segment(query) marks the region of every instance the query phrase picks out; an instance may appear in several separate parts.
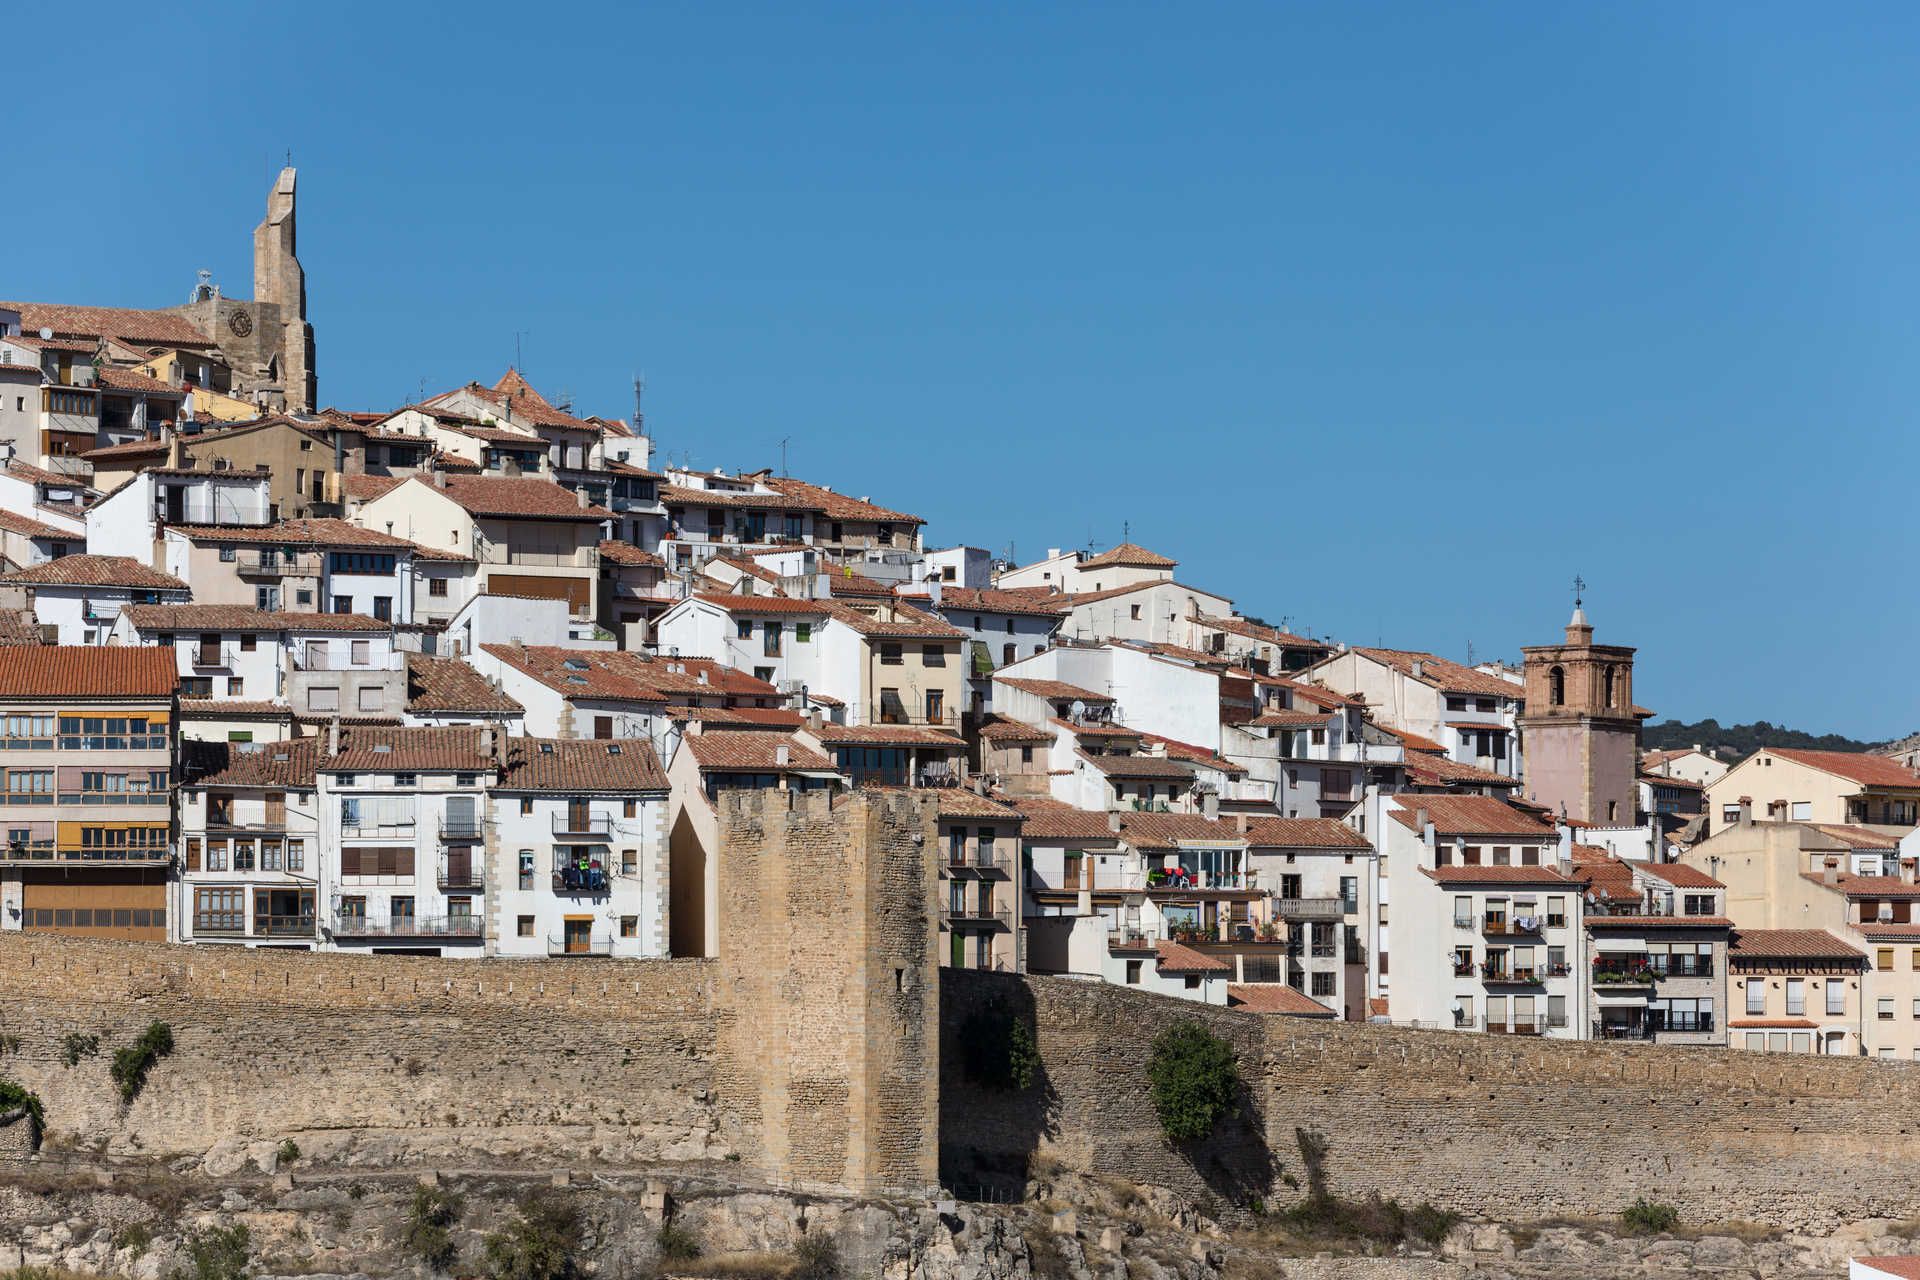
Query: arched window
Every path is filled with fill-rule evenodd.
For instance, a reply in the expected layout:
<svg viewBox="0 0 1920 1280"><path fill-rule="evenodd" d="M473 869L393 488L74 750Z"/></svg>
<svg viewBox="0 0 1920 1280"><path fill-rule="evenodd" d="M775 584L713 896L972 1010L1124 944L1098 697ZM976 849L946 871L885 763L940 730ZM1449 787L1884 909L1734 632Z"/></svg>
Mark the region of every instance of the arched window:
<svg viewBox="0 0 1920 1280"><path fill-rule="evenodd" d="M1563 667L1555 666L1549 670L1550 706L1560 706L1565 704L1565 673Z"/></svg>
<svg viewBox="0 0 1920 1280"><path fill-rule="evenodd" d="M1616 669L1610 666L1603 670L1603 705L1609 707L1614 706L1616 701L1615 686Z"/></svg>

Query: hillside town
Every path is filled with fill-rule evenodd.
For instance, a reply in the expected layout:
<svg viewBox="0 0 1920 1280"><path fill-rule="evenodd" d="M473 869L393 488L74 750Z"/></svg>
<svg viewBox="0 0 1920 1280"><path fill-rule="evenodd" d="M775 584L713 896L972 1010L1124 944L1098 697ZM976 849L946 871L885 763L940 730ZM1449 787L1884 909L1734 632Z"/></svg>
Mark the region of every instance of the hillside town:
<svg viewBox="0 0 1920 1280"><path fill-rule="evenodd" d="M203 272L185 304L152 309L0 301L0 797L9 808L0 865L0 930L192 945L567 961L715 955L727 924L718 869L723 793L918 791L937 817L942 963L1100 982L1272 1015L1508 1035L1920 1061L1920 779L1914 753L1641 751L1634 648L1576 595L1510 663L1348 643L1268 623L1234 597L1187 580L1174 547L1123 541L1009 562L996 529L929 530L910 494L853 495L827 477L672 466L641 418L582 413L509 367L388 410L327 404L296 246L296 174L284 170L255 235L252 298L229 297Z"/></svg>

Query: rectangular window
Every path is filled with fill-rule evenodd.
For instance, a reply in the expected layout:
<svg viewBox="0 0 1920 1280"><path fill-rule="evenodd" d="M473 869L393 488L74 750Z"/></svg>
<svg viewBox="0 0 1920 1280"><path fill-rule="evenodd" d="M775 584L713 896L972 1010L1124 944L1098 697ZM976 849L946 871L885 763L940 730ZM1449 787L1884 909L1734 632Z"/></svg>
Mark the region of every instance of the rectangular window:
<svg viewBox="0 0 1920 1280"><path fill-rule="evenodd" d="M370 661L371 642L364 640L353 640L351 644L351 660L353 665L360 666L368 665Z"/></svg>
<svg viewBox="0 0 1920 1280"><path fill-rule="evenodd" d="M811 624L807 622L796 622L795 627L794 638L797 643L809 643L811 636Z"/></svg>
<svg viewBox="0 0 1920 1280"><path fill-rule="evenodd" d="M883 642L880 646L880 660L883 665L903 665L903 646L897 642Z"/></svg>
<svg viewBox="0 0 1920 1280"><path fill-rule="evenodd" d="M530 915L518 915L516 925L517 937L532 938L534 931L534 917Z"/></svg>
<svg viewBox="0 0 1920 1280"><path fill-rule="evenodd" d="M428 593L431 598L445 598L448 594L448 579L436 577L428 580Z"/></svg>
<svg viewBox="0 0 1920 1280"><path fill-rule="evenodd" d="M1785 981L1786 997L1786 1011L1789 1016L1803 1016L1805 1012L1804 980L1799 978L1790 978Z"/></svg>
<svg viewBox="0 0 1920 1280"><path fill-rule="evenodd" d="M1886 997L1877 999L1877 1016L1879 1020L1891 1020L1895 1017L1894 1002L1893 998Z"/></svg>
<svg viewBox="0 0 1920 1280"><path fill-rule="evenodd" d="M1846 989L1843 979L1828 978L1825 984L1826 995L1825 1004L1826 1012L1829 1016L1844 1014L1846 1002Z"/></svg>
<svg viewBox="0 0 1920 1280"><path fill-rule="evenodd" d="M1746 983L1746 1013L1750 1016L1758 1016L1765 1013L1765 980L1760 978L1747 978Z"/></svg>
<svg viewBox="0 0 1920 1280"><path fill-rule="evenodd" d="M923 666L930 667L944 667L946 663L946 652L944 646L929 644L922 647L922 654Z"/></svg>
<svg viewBox="0 0 1920 1280"><path fill-rule="evenodd" d="M1311 975L1311 995L1318 997L1332 997L1335 993L1335 975L1330 972L1316 972Z"/></svg>
<svg viewBox="0 0 1920 1280"><path fill-rule="evenodd" d="M1473 898L1467 895L1455 896L1454 903L1454 927L1462 929L1471 929L1474 925Z"/></svg>
<svg viewBox="0 0 1920 1280"><path fill-rule="evenodd" d="M753 631L753 621L748 618L742 618L737 621L736 629L737 639L750 639Z"/></svg>
<svg viewBox="0 0 1920 1280"><path fill-rule="evenodd" d="M620 918L619 931L620 938L634 938L638 937L637 926L637 916L625 915Z"/></svg>

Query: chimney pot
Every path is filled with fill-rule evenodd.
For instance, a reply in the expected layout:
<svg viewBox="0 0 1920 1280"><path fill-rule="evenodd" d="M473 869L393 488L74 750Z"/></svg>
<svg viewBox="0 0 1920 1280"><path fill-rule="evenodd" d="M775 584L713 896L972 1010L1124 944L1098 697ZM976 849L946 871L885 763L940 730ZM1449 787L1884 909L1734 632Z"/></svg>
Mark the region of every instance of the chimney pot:
<svg viewBox="0 0 1920 1280"><path fill-rule="evenodd" d="M1108 825L1110 831L1117 834L1122 830L1122 821L1121 814L1117 811L1109 811L1108 816Z"/></svg>
<svg viewBox="0 0 1920 1280"><path fill-rule="evenodd" d="M1217 820L1219 816L1219 798L1217 793L1209 792L1202 798L1202 812L1204 817L1210 820Z"/></svg>
<svg viewBox="0 0 1920 1280"><path fill-rule="evenodd" d="M577 491L577 501L580 508L585 509L589 504L588 494L584 489Z"/></svg>
<svg viewBox="0 0 1920 1280"><path fill-rule="evenodd" d="M787 743L776 744L775 753L775 764L785 768L790 762L790 749Z"/></svg>
<svg viewBox="0 0 1920 1280"><path fill-rule="evenodd" d="M1424 837L1427 829L1430 824L1430 817L1429 810L1424 807L1420 807L1415 810L1415 825L1418 832Z"/></svg>
<svg viewBox="0 0 1920 1280"><path fill-rule="evenodd" d="M1248 832L1249 824L1248 816L1243 812L1234 814L1236 830L1241 836L1245 836Z"/></svg>
<svg viewBox="0 0 1920 1280"><path fill-rule="evenodd" d="M437 468L433 472L433 483L436 488L443 490L447 488L447 475L444 470Z"/></svg>
<svg viewBox="0 0 1920 1280"><path fill-rule="evenodd" d="M328 756L338 756L340 747L340 722L337 717L329 721L328 744Z"/></svg>

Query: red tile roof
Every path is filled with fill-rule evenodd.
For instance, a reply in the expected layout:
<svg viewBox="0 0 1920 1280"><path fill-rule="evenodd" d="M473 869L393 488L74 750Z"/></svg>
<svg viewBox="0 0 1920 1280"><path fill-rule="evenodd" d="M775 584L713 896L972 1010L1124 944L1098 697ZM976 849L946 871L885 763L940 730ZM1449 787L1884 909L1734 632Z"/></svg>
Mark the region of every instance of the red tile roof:
<svg viewBox="0 0 1920 1280"><path fill-rule="evenodd" d="M315 769L326 745L323 739L311 737L276 743L243 743L209 742L185 739L180 742L183 787L203 787L312 788L315 783Z"/></svg>
<svg viewBox="0 0 1920 1280"><path fill-rule="evenodd" d="M1768 959L1816 958L1855 961L1865 960L1864 953L1823 930L1795 929L1756 929L1740 928L1734 933L1728 953L1735 958Z"/></svg>
<svg viewBox="0 0 1920 1280"><path fill-rule="evenodd" d="M1263 712L1243 722L1242 727L1259 728L1263 727L1288 728L1325 725L1336 712L1327 708L1313 711L1282 709Z"/></svg>
<svg viewBox="0 0 1920 1280"><path fill-rule="evenodd" d="M1150 733L1142 733L1143 741L1159 745L1168 757L1190 763L1203 768L1233 776L1241 776L1249 772L1246 768L1208 749L1192 744Z"/></svg>
<svg viewBox="0 0 1920 1280"><path fill-rule="evenodd" d="M144 646L0 646L0 697L116 697L166 699L174 693L178 679L175 657L170 650Z"/></svg>
<svg viewBox="0 0 1920 1280"><path fill-rule="evenodd" d="M1348 850L1370 850L1372 846L1367 838L1337 819L1327 818L1306 819L1270 817L1254 819L1248 823L1247 836L1250 845L1257 847L1288 848L1324 848Z"/></svg>
<svg viewBox="0 0 1920 1280"><path fill-rule="evenodd" d="M789 732L805 726L807 717L797 711L783 708L751 707L676 706L668 707L668 717L676 723L683 724L697 721L704 726L734 726L774 728Z"/></svg>
<svg viewBox="0 0 1920 1280"><path fill-rule="evenodd" d="M995 682L1020 691L1053 701L1071 701L1076 700L1093 704L1110 704L1115 701L1111 696L1099 693L1062 681L1051 679L1036 679L996 676Z"/></svg>
<svg viewBox="0 0 1920 1280"><path fill-rule="evenodd" d="M1133 755L1096 755L1083 751L1077 751L1079 756L1105 776L1126 779L1168 779L1185 782L1193 776L1192 768L1184 762L1159 756Z"/></svg>
<svg viewBox="0 0 1920 1280"><path fill-rule="evenodd" d="M1896 788L1920 790L1920 777L1891 758L1875 754L1776 748L1765 748L1768 754L1875 788Z"/></svg>
<svg viewBox="0 0 1920 1280"><path fill-rule="evenodd" d="M348 474L343 477L343 489L347 497L367 502L382 495L405 482L405 477L364 474Z"/></svg>
<svg viewBox="0 0 1920 1280"><path fill-rule="evenodd" d="M57 338L105 338L129 347L183 347L199 350L216 345L185 317L167 311L6 301L0 307L20 312L23 332L37 334L41 328L51 329Z"/></svg>
<svg viewBox="0 0 1920 1280"><path fill-rule="evenodd" d="M1328 644L1262 625L1246 619L1199 615L1194 620L1198 625L1286 648L1299 648L1319 651L1330 649Z"/></svg>
<svg viewBox="0 0 1920 1280"><path fill-rule="evenodd" d="M613 518L613 513L591 504L583 506L578 494L548 479L537 477L512 477L464 474L446 474L444 490L426 480L416 478L415 482L432 486L474 516L498 518L539 519L592 522Z"/></svg>
<svg viewBox="0 0 1920 1280"><path fill-rule="evenodd" d="M536 791L578 794L589 792L666 792L670 786L652 745L645 739L600 740L584 739L550 739L511 737L505 741L506 758L497 786L504 791Z"/></svg>
<svg viewBox="0 0 1920 1280"><path fill-rule="evenodd" d="M51 539L71 542L77 539L84 541L84 535L59 528L26 517L10 510L0 510L0 529L31 539Z"/></svg>
<svg viewBox="0 0 1920 1280"><path fill-rule="evenodd" d="M1728 1025L1733 1028L1742 1029L1810 1029L1817 1026L1816 1022L1803 1018L1784 1018L1740 1018L1731 1020Z"/></svg>
<svg viewBox="0 0 1920 1280"><path fill-rule="evenodd" d="M1448 865L1422 871L1443 886L1458 886L1475 884L1504 885L1529 885L1554 888L1578 888L1578 882L1561 875L1555 870L1545 867L1484 865L1476 866L1462 866Z"/></svg>
<svg viewBox="0 0 1920 1280"><path fill-rule="evenodd" d="M1357 647L1350 651L1390 667L1411 679L1415 661L1421 663L1422 673L1417 680L1442 691L1498 697L1518 701L1523 699L1524 689L1519 685L1423 651L1408 651L1369 647Z"/></svg>
<svg viewBox="0 0 1920 1280"><path fill-rule="evenodd" d="M932 727L890 724L874 724L859 726L824 724L813 733L824 744L912 746L964 750L965 742L956 734Z"/></svg>
<svg viewBox="0 0 1920 1280"><path fill-rule="evenodd" d="M1083 570L1111 566L1120 566L1170 569L1176 567L1179 562L1134 543L1125 542L1080 562L1079 568Z"/></svg>
<svg viewBox="0 0 1920 1280"><path fill-rule="evenodd" d="M992 715L982 720L977 733L982 740L1011 743L1050 743L1054 736L1044 729L1000 715Z"/></svg>
<svg viewBox="0 0 1920 1280"><path fill-rule="evenodd" d="M983 818L1023 823L1025 815L1019 810L980 795L965 787L945 787L937 789L936 798L937 815L942 817Z"/></svg>
<svg viewBox="0 0 1920 1280"><path fill-rule="evenodd" d="M108 365L98 369L97 382L104 388L183 398L187 392L168 383L131 370Z"/></svg>
<svg viewBox="0 0 1920 1280"><path fill-rule="evenodd" d="M659 556L620 540L603 540L598 547L602 562L625 567L641 567L664 568L665 561Z"/></svg>
<svg viewBox="0 0 1920 1280"><path fill-rule="evenodd" d="M1897 1280L1920 1280L1920 1256L1907 1255L1901 1256L1888 1255L1863 1257L1854 1260L1859 1263L1897 1278Z"/></svg>
<svg viewBox="0 0 1920 1280"><path fill-rule="evenodd" d="M1405 756L1406 767L1411 780L1431 785L1518 787L1519 780L1510 776L1453 761L1440 752L1408 751Z"/></svg>
<svg viewBox="0 0 1920 1280"><path fill-rule="evenodd" d="M168 529L195 541L323 548L338 547L371 547L400 553L414 550L416 545L406 539L374 530L337 518L286 519L266 526L216 526L185 524L169 525Z"/></svg>
<svg viewBox="0 0 1920 1280"><path fill-rule="evenodd" d="M1006 801L1026 816L1025 838L1049 841L1117 842L1120 836L1111 828L1109 815L1104 812L1084 810L1047 797L1008 797Z"/></svg>
<svg viewBox="0 0 1920 1280"><path fill-rule="evenodd" d="M1393 797L1402 808L1392 813L1393 818L1409 830L1419 831L1416 825L1417 810L1425 808L1439 835L1499 835L1537 837L1552 836L1553 829L1498 799L1490 797L1419 794L1403 794Z"/></svg>
<svg viewBox="0 0 1920 1280"><path fill-rule="evenodd" d="M72 554L0 576L0 582L25 585L95 586L156 590L188 591L188 583L127 557L85 554Z"/></svg>
<svg viewBox="0 0 1920 1280"><path fill-rule="evenodd" d="M832 771L836 767L828 757L804 745L791 733L753 729L720 729L686 736L681 747L690 752L702 772L777 772L785 770ZM785 763L780 763L779 754L782 747L787 751Z"/></svg>
<svg viewBox="0 0 1920 1280"><path fill-rule="evenodd" d="M902 603L888 604L874 614L837 602L828 602L828 611L834 619L861 634L874 638L962 640L967 638L965 633L934 616Z"/></svg>
<svg viewBox="0 0 1920 1280"><path fill-rule="evenodd" d="M485 773L496 768L496 761L483 751L482 728L475 726L418 728L357 726L343 736L340 754L323 760L317 767L321 772L346 772L447 771Z"/></svg>
<svg viewBox="0 0 1920 1280"><path fill-rule="evenodd" d="M1155 943L1157 967L1160 972L1179 974L1227 974L1233 971L1231 965L1177 942L1162 940Z"/></svg>
<svg viewBox="0 0 1920 1280"><path fill-rule="evenodd" d="M1920 899L1920 885L1903 880L1895 876L1863 876L1846 873L1838 873L1832 886L1850 898L1868 897L1879 898ZM1825 882L1822 873L1802 873L1802 879L1818 884Z"/></svg>
<svg viewBox="0 0 1920 1280"><path fill-rule="evenodd" d="M1680 863L1635 862L1630 864L1648 875L1680 888L1723 889L1727 886L1708 874L1696 868Z"/></svg>
<svg viewBox="0 0 1920 1280"><path fill-rule="evenodd" d="M763 474L757 478L769 488L791 500L799 500L822 512L831 520L920 525L926 523L920 517L882 507L863 499L855 498L797 479Z"/></svg>
<svg viewBox="0 0 1920 1280"><path fill-rule="evenodd" d="M1312 1018L1334 1018L1338 1016L1334 1010L1289 986L1275 984L1230 984L1227 989L1230 1006L1245 1008L1248 1012Z"/></svg>
<svg viewBox="0 0 1920 1280"><path fill-rule="evenodd" d="M972 612L1055 618L1063 616L1066 611L1064 601L1058 598L1049 598L1022 591L968 588L942 585L937 608L942 612Z"/></svg>
<svg viewBox="0 0 1920 1280"><path fill-rule="evenodd" d="M694 598L730 612L776 615L798 615L824 617L830 611L825 601L789 597L729 592L697 592Z"/></svg>
<svg viewBox="0 0 1920 1280"><path fill-rule="evenodd" d="M1222 819L1210 819L1198 814L1154 813L1134 811L1120 811L1121 837L1135 849L1160 851L1176 849L1185 845L1207 843L1244 844L1248 838L1241 834L1235 822Z"/></svg>
<svg viewBox="0 0 1920 1280"><path fill-rule="evenodd" d="M474 668L462 659L411 653L406 656L408 684L408 711L416 713L466 713L512 716L525 711L521 704L497 688Z"/></svg>
<svg viewBox="0 0 1920 1280"><path fill-rule="evenodd" d="M687 696L743 698L755 701L779 699L779 692L773 685L705 658L656 658L638 651L587 650L556 646L526 646L486 644L485 651L567 697L629 701L663 702Z"/></svg>
<svg viewBox="0 0 1920 1280"><path fill-rule="evenodd" d="M1899 837L1865 827L1842 824L1817 824L1811 824L1816 830L1853 850L1893 850L1898 848L1900 843Z"/></svg>

